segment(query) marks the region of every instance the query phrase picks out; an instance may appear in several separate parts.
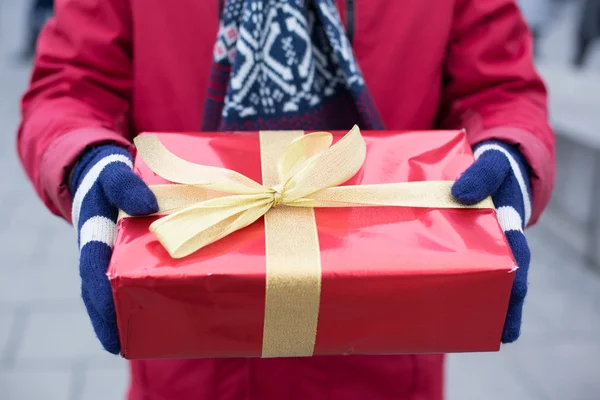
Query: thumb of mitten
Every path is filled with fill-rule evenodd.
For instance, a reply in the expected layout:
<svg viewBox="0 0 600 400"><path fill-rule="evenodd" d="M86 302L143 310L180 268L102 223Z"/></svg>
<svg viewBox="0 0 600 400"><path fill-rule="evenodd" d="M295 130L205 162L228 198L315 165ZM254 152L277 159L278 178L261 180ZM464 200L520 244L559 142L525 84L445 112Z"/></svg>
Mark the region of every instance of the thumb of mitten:
<svg viewBox="0 0 600 400"><path fill-rule="evenodd" d="M152 214L158 211L158 206L156 198L154 194L142 179L135 174L125 163L114 163L111 170L111 174L106 174L100 181L104 193L112 205L124 211L128 214L134 216L140 216Z"/></svg>
<svg viewBox="0 0 600 400"><path fill-rule="evenodd" d="M510 164L508 160L502 153L489 151L483 153L459 178L452 187L452 195L460 202L468 205L477 203L494 194L504 182L510 171Z"/></svg>

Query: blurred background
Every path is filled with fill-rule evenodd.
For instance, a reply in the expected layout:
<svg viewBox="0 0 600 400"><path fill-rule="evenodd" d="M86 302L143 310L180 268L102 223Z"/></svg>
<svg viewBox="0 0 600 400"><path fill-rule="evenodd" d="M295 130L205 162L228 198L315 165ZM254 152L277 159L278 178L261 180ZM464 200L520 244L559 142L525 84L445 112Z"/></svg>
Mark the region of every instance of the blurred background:
<svg viewBox="0 0 600 400"><path fill-rule="evenodd" d="M600 38L600 0L521 0L520 5L535 34L537 63L550 91L551 120L557 132L557 184L552 203L539 224L528 232L533 255L530 277L530 293L527 303L522 337L516 344L504 347L500 353L450 355L447 367L448 400L482 399L549 400L600 400L600 209ZM3 142L0 148L0 384L0 400L77 400L122 399L127 381L127 367L125 362L102 351L93 333L80 298L75 235L70 226L49 214L35 195L18 162L15 149L15 134L19 118L19 98L27 84L30 70L30 57L37 32L51 14L52 0L0 0L0 126Z"/></svg>

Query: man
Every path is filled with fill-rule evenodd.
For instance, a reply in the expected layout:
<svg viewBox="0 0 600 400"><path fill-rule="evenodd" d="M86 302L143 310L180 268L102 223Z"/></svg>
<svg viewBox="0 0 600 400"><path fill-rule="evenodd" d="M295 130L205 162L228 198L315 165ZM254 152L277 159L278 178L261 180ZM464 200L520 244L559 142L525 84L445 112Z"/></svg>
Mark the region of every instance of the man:
<svg viewBox="0 0 600 400"><path fill-rule="evenodd" d="M182 1L175 2L123 0L63 0L56 3L56 14L40 37L32 83L23 100L23 118L18 141L19 155L39 195L51 211L73 223L79 234L82 297L99 340L108 351L117 354L120 349L110 289L105 274L112 250L117 208L138 216L156 211L156 201L144 183L131 172L131 139L141 131L255 130L260 129L349 129L355 122L363 129L415 130L436 128L465 129L479 159L457 182L452 193L465 204L492 195L498 209L498 216L519 266L502 340L508 344L519 337L523 301L526 293L529 252L522 229L536 221L549 199L554 177L554 137L547 123L546 92L532 64L531 36L513 0L392 1L274 0ZM443 355L407 355L368 357L320 357L300 359L149 360L131 362L130 399L263 399L371 399L441 400L443 393Z"/></svg>

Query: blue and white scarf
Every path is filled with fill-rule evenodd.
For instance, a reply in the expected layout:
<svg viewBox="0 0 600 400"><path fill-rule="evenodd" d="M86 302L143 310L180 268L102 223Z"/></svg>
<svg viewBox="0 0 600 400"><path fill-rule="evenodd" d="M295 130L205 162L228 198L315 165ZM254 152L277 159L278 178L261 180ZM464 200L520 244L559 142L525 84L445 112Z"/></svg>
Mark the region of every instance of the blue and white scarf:
<svg viewBox="0 0 600 400"><path fill-rule="evenodd" d="M227 0L223 8L217 40L214 49L214 59L207 93L202 130L209 131L254 130L265 129L346 130L358 123L363 129L383 129L383 124L370 95L344 30L339 13L333 0Z"/></svg>

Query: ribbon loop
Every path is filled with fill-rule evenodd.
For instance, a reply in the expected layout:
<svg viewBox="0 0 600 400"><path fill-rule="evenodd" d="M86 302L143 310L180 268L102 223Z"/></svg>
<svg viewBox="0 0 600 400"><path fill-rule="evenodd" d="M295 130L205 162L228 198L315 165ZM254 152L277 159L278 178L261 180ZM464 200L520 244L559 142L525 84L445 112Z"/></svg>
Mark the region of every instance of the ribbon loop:
<svg viewBox="0 0 600 400"><path fill-rule="evenodd" d="M297 173L309 159L323 152L329 148L333 141L333 135L328 132L315 132L302 136L292 141L285 151L280 155L277 166L277 169L280 182L286 182L289 178Z"/></svg>
<svg viewBox="0 0 600 400"><path fill-rule="evenodd" d="M351 131L347 134L334 145L326 148L323 145L332 143L332 134L320 133L307 135L298 140L295 146L289 146L280 157L287 158L293 158L300 144L304 145L310 149L307 153L312 154L296 167L293 174L286 179L286 199L291 202L328 188L340 185L355 175L361 168L366 157L366 145L358 127L354 126Z"/></svg>
<svg viewBox="0 0 600 400"><path fill-rule="evenodd" d="M208 190L218 191L235 194L254 194L264 192L264 187L258 183L242 174L228 169L196 164L183 159L170 152L160 141L157 135L146 135L136 137L134 141L140 156L146 164L154 173L171 182L178 184L201 186Z"/></svg>

